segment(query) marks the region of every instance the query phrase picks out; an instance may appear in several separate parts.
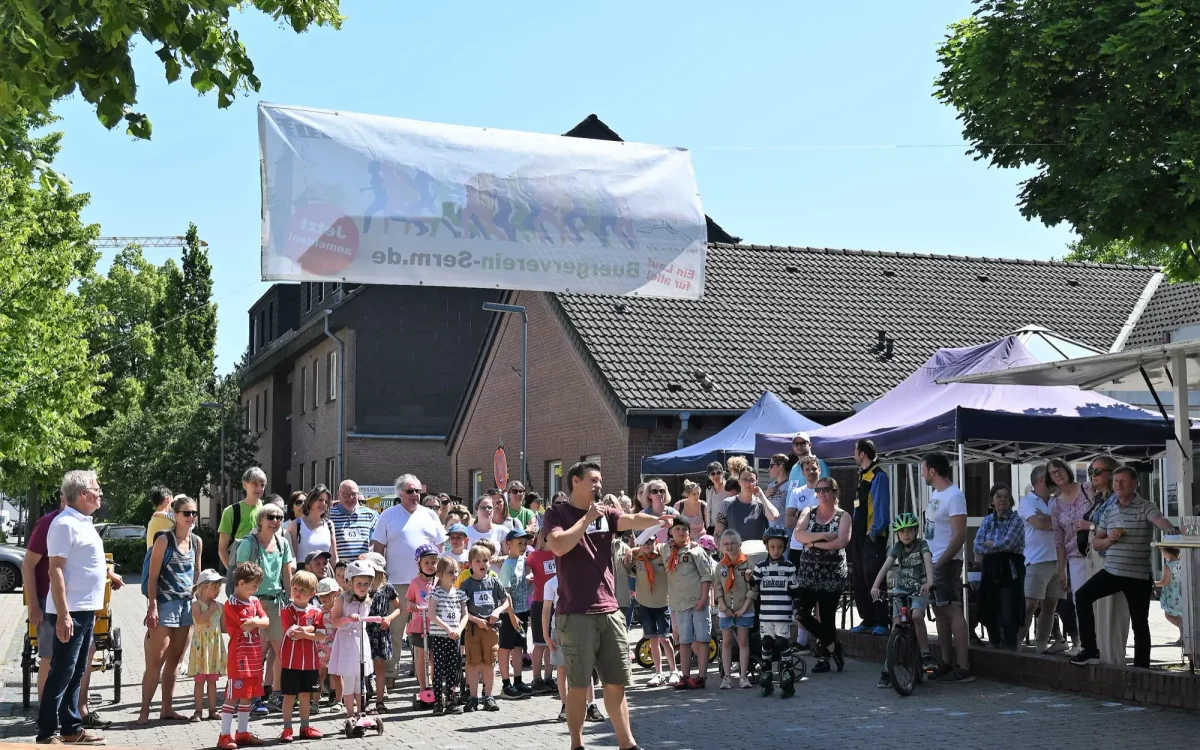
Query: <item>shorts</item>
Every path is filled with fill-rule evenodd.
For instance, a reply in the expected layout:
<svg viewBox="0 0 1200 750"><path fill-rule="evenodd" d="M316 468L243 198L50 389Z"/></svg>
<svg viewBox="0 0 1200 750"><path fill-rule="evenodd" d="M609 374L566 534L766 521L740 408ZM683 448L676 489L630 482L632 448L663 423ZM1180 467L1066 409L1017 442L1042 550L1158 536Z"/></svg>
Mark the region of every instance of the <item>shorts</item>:
<svg viewBox="0 0 1200 750"><path fill-rule="evenodd" d="M408 633L407 637L412 648L426 648L426 642L424 634L420 633Z"/></svg>
<svg viewBox="0 0 1200 750"><path fill-rule="evenodd" d="M697 642L705 643L711 639L712 618L709 609L707 607L698 611L692 608L672 611L672 615L675 625L678 630L679 641L681 645Z"/></svg>
<svg viewBox="0 0 1200 750"><path fill-rule="evenodd" d="M191 601L187 599L177 599L158 603L159 622L161 627L172 628L190 628L193 624Z"/></svg>
<svg viewBox="0 0 1200 750"><path fill-rule="evenodd" d="M627 630L625 624L625 614L619 611L601 614L556 614L555 623L557 638L556 642L560 647L566 667L568 687L584 689L590 685L593 670L598 671L602 684L630 686L631 682L631 668Z"/></svg>
<svg viewBox="0 0 1200 750"><path fill-rule="evenodd" d="M498 658L498 634L496 630L491 628L482 628L473 623L468 623L464 635L464 644L466 649L467 661L467 666L484 666L497 664Z"/></svg>
<svg viewBox="0 0 1200 750"><path fill-rule="evenodd" d="M771 622L760 622L760 636L763 638L769 637L776 638L782 638L789 641L791 637L791 623L787 622L782 622L775 621Z"/></svg>
<svg viewBox="0 0 1200 750"><path fill-rule="evenodd" d="M719 627L723 630L730 629L735 627L742 628L751 628L754 624L754 615L749 613L738 617L719 616Z"/></svg>
<svg viewBox="0 0 1200 750"><path fill-rule="evenodd" d="M318 670L302 670L283 668L280 674L280 692L284 695L296 695L320 692L320 679Z"/></svg>
<svg viewBox="0 0 1200 750"><path fill-rule="evenodd" d="M962 602L962 560L952 560L944 566L934 566L934 578L931 597L935 607L943 607Z"/></svg>
<svg viewBox="0 0 1200 750"><path fill-rule="evenodd" d="M531 607L529 616L532 633L532 642L534 646L546 646L546 640L542 625L542 615L544 607L544 602L540 601L531 602Z"/></svg>
<svg viewBox="0 0 1200 750"><path fill-rule="evenodd" d="M526 612L514 613L521 626L520 630L513 626L509 613L505 612L501 618L499 634L499 648L507 650L516 649L524 649L526 645L526 633L528 629L530 613Z"/></svg>
<svg viewBox="0 0 1200 750"><path fill-rule="evenodd" d="M232 700L253 699L261 697L263 690L263 684L261 675L253 677L230 677L227 684L227 699Z"/></svg>
<svg viewBox="0 0 1200 750"><path fill-rule="evenodd" d="M281 641L284 635L282 627L282 621L280 615L280 607L278 601L271 599L260 599L263 608L270 622L269 626L264 633L264 637L270 642Z"/></svg>
<svg viewBox="0 0 1200 750"><path fill-rule="evenodd" d="M668 607L660 607L656 608L638 604L639 617L644 636L649 637L666 637L671 633L670 623L670 615Z"/></svg>
<svg viewBox="0 0 1200 750"><path fill-rule="evenodd" d="M1057 561L1046 561L1038 563L1031 563L1026 565L1024 588L1026 599L1044 600L1057 600L1063 595L1058 574Z"/></svg>
<svg viewBox="0 0 1200 750"><path fill-rule="evenodd" d="M923 612L928 610L929 600L927 596L913 595L900 590L893 590L892 594L902 594L903 598L900 596L893 596L892 601L892 618L899 618L901 613L901 608L907 601L910 611L914 611L919 610Z"/></svg>

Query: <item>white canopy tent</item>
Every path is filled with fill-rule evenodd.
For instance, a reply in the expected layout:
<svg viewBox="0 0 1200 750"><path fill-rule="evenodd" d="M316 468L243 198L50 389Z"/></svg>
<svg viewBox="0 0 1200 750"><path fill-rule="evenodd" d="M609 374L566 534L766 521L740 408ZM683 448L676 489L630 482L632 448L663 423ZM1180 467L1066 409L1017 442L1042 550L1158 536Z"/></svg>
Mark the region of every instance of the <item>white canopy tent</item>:
<svg viewBox="0 0 1200 750"><path fill-rule="evenodd" d="M1166 419L1166 411L1157 395L1160 390L1173 391L1175 410L1175 442L1167 447L1168 476L1175 481L1180 516L1192 515L1192 448L1188 393L1189 389L1200 389L1200 339L1177 343L981 373L974 373L945 380L946 383L980 383L1026 385L1074 385L1086 389L1140 382L1149 387Z"/></svg>

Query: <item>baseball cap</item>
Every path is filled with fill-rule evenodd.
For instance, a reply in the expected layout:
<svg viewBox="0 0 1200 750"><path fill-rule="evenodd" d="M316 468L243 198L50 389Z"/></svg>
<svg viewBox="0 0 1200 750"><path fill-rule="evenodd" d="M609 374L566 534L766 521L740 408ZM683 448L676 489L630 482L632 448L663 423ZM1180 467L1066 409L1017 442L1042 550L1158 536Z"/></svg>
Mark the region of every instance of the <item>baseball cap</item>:
<svg viewBox="0 0 1200 750"><path fill-rule="evenodd" d="M455 523L450 526L447 532L448 535L456 534L460 534L467 535L468 531L466 526L460 523Z"/></svg>
<svg viewBox="0 0 1200 750"><path fill-rule="evenodd" d="M194 592L199 586L210 583L224 580L224 577L219 574L215 569L204 569L199 574L195 583L192 588Z"/></svg>
<svg viewBox="0 0 1200 750"><path fill-rule="evenodd" d="M802 431L796 433L793 437L793 441L797 439L802 439L806 442L811 443L808 433Z"/></svg>
<svg viewBox="0 0 1200 750"><path fill-rule="evenodd" d="M532 537L525 529L515 528L507 533L506 537L506 541L512 541L518 539L528 539Z"/></svg>
<svg viewBox="0 0 1200 750"><path fill-rule="evenodd" d="M326 551L312 551L305 556L304 563L306 565L310 564L317 559L323 557L327 560L331 558L331 554Z"/></svg>
<svg viewBox="0 0 1200 750"><path fill-rule="evenodd" d="M337 581L333 578L323 578L318 583L316 593L318 596L340 592L340 587Z"/></svg>

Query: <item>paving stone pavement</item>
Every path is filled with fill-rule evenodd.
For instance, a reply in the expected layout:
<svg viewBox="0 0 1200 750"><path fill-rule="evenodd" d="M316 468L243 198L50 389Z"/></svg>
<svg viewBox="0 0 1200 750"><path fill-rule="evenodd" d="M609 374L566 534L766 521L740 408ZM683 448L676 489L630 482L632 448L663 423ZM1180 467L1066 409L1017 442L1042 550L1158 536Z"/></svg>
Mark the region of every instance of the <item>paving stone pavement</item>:
<svg viewBox="0 0 1200 750"><path fill-rule="evenodd" d="M906 741L929 749L1012 748L1030 743L1085 749L1153 742L1160 747L1193 747L1200 730L1200 715L1185 711L1139 707L1047 691L1035 691L983 680L964 685L922 685L909 699L876 687L879 665L849 661L843 674L811 675L791 699L761 698L756 690L719 691L716 670L712 670L707 691L681 693L665 688L631 690L629 697L634 734L645 748L716 748L770 750L774 748L895 747ZM500 702L501 711L440 718L407 710L415 681L405 680L385 721L385 734L355 741L363 747L441 749L485 747L562 749L569 745L565 724L555 722L559 704L552 696ZM111 745L192 749L213 747L219 727L216 722L135 724L140 696L144 600L135 584L113 594L114 619L125 635L123 701L113 705L112 674L94 674L91 691L112 727L104 732ZM0 595L0 649L3 685L0 689L0 741L30 742L35 734L33 711L20 707L20 652L25 620L20 594ZM610 723L586 724L585 739L591 747L617 747ZM254 721L251 729L274 745L282 720L275 715ZM190 714L192 682L185 677L178 681L175 709ZM329 735L336 732L343 717L325 713L314 724ZM298 745L303 748L326 750L344 743L340 736ZM649 674L635 667L635 681L643 683Z"/></svg>

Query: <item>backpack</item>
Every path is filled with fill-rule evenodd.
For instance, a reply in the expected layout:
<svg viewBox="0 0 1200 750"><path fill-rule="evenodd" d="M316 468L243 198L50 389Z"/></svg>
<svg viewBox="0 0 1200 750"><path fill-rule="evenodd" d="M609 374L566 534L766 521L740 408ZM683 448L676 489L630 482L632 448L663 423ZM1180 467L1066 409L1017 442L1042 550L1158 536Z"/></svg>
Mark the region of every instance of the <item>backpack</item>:
<svg viewBox="0 0 1200 750"><path fill-rule="evenodd" d="M238 501L232 508L232 522L230 535L231 541L226 551L231 562L235 559L237 545L241 540L235 537L240 526L242 501Z"/></svg>
<svg viewBox="0 0 1200 750"><path fill-rule="evenodd" d="M150 576L151 560L153 549L153 544L147 550L143 561L140 588L142 595L148 597L148 580ZM162 566L165 567L171 556L175 553L176 545L169 538L162 560ZM194 553L200 540L197 534L193 533L190 536L191 549ZM173 532L164 530L155 535L155 540L165 534L172 534Z"/></svg>
<svg viewBox="0 0 1200 750"><path fill-rule="evenodd" d="M236 543L231 546L230 558L231 564L227 569L225 585L225 591L227 598L232 598L234 593L234 572L237 566L236 559ZM252 544L254 548L249 561L257 563L261 560L263 550L256 534L251 533L237 542L246 542ZM277 532L274 536L278 550L282 552L286 543L290 547L281 532Z"/></svg>

